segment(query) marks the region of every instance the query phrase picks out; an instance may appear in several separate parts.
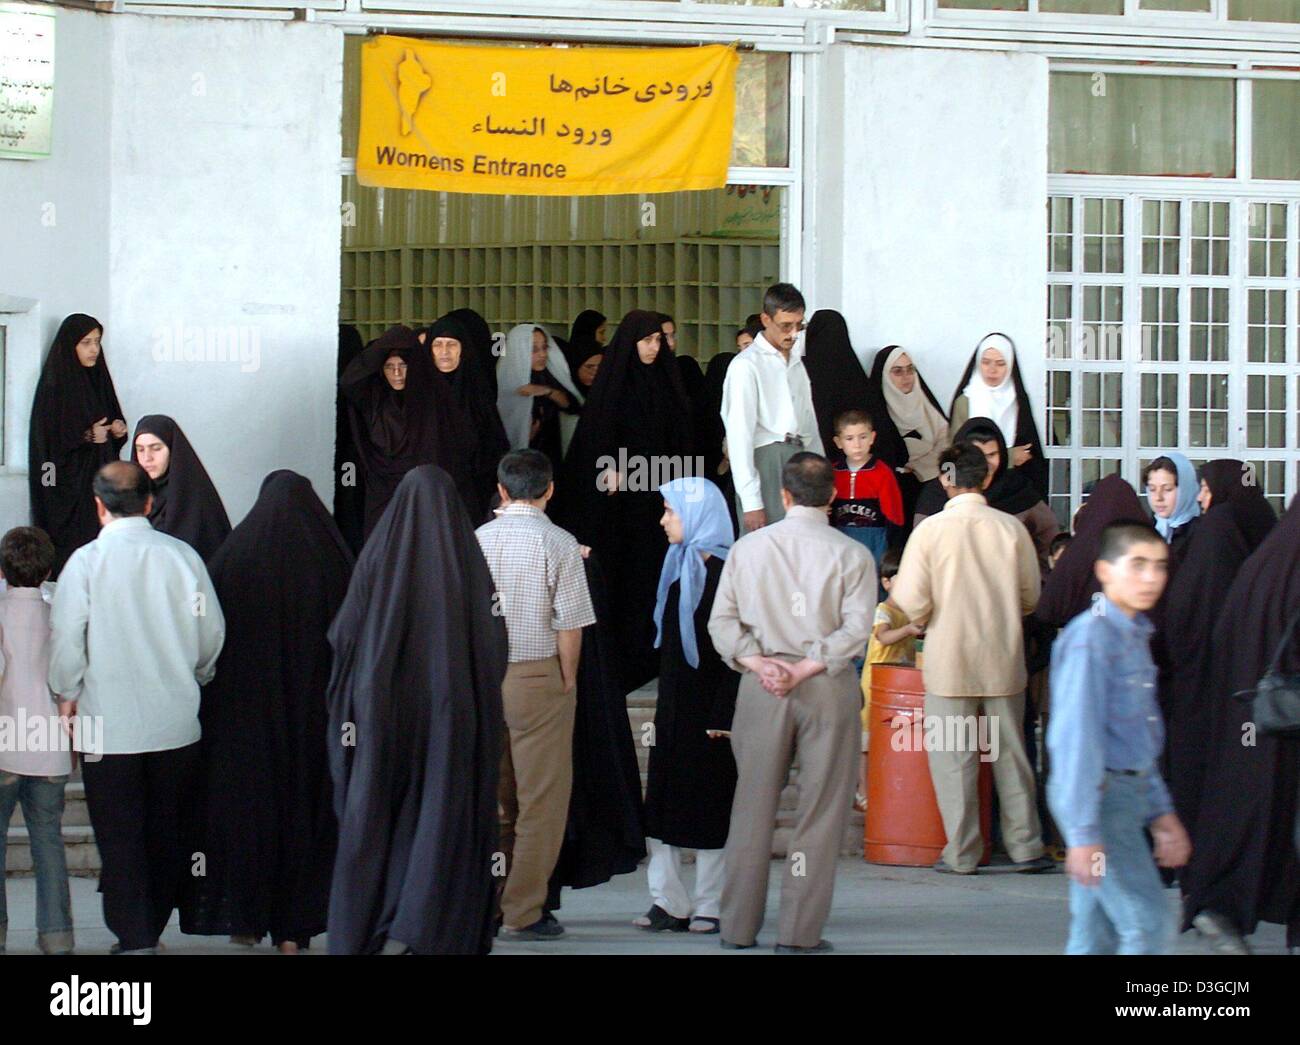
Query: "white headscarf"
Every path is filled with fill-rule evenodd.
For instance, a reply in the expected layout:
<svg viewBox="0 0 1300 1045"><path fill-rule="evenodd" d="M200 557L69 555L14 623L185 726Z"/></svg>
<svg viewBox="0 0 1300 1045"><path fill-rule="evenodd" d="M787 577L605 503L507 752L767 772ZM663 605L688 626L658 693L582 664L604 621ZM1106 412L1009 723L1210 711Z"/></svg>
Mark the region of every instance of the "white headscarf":
<svg viewBox="0 0 1300 1045"><path fill-rule="evenodd" d="M533 396L519 396L518 389L531 382L532 335L534 330L542 330L546 337L548 351L546 369L577 402L582 401L575 389L567 361L553 337L536 323L524 323L515 326L507 334L505 352L497 364L497 381L498 387L497 406L511 449L522 449L528 447L532 416Z"/></svg>
<svg viewBox="0 0 1300 1045"><path fill-rule="evenodd" d="M1018 417L1018 400L1013 375L1015 364L1015 349L1010 339L1001 334L989 334L982 339L976 349L970 380L963 391L969 406L968 417L987 417L998 425L1008 448L1015 446ZM992 348L1002 355L1007 364L1006 376L996 388L987 384L980 371L980 363L985 353Z"/></svg>
<svg viewBox="0 0 1300 1045"><path fill-rule="evenodd" d="M898 389L888 374L899 356L907 354L906 348L895 345L886 358L882 384L884 398L891 418L902 436L911 431L917 431L924 437L923 442L933 442L946 431L947 423L923 390L919 374L910 393L905 393Z"/></svg>

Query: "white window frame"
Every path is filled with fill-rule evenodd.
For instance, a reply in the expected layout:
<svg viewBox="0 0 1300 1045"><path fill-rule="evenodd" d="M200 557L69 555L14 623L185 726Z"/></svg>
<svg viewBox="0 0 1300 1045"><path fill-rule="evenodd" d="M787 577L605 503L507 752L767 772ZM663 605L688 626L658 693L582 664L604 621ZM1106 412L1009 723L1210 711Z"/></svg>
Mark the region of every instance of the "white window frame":
<svg viewBox="0 0 1300 1045"><path fill-rule="evenodd" d="M26 475L28 470L27 454L28 436L27 420L30 414L31 400L40 372L44 356L40 327L41 316L38 302L34 299L0 293L0 326L5 328L3 367L0 377L3 413L0 423L3 427L3 450L0 456L0 475Z"/></svg>
<svg viewBox="0 0 1300 1045"><path fill-rule="evenodd" d="M1143 11L1138 0L1126 0L1123 15L1061 13L1039 11L1039 0L1028 0L1030 11L988 11L941 8L938 0L913 0L920 10L913 18L923 19L927 33L1001 37L1013 36L1030 39L1079 37L1081 41L1097 44L1123 42L1123 37L1146 37L1166 47L1178 41L1212 41L1216 47L1223 48L1256 41L1295 46L1300 41L1300 23L1254 22L1228 19L1228 0L1211 0L1210 12Z"/></svg>

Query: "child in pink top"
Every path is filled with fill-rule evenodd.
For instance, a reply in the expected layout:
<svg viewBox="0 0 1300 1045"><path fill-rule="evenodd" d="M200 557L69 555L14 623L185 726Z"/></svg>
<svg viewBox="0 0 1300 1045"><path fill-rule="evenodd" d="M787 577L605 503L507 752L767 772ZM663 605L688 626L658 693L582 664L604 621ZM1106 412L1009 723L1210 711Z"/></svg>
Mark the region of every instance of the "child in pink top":
<svg viewBox="0 0 1300 1045"><path fill-rule="evenodd" d="M58 706L47 687L51 609L42 597L40 584L48 578L56 554L52 542L41 529L21 527L9 531L0 542L0 571L7 587L0 594L0 650L5 664L0 682L0 954L4 949L7 932L7 910L4 893L5 838L15 805L21 805L28 834L36 877L38 946L46 954L71 953L74 944L67 867L61 831L65 786L72 767L69 739L60 727Z"/></svg>

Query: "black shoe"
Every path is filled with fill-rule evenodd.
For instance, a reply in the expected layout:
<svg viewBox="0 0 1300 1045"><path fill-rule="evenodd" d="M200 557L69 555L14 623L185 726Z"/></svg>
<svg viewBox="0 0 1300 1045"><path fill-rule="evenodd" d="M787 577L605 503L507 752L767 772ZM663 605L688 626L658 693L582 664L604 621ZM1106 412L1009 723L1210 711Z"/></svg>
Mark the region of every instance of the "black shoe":
<svg viewBox="0 0 1300 1045"><path fill-rule="evenodd" d="M688 930L689 924L689 918L676 918L655 903L644 916L635 920L633 924L647 932L684 932Z"/></svg>
<svg viewBox="0 0 1300 1045"><path fill-rule="evenodd" d="M719 943L723 949L734 950L738 950L751 949L757 946L757 942L746 944L742 944L722 939Z"/></svg>
<svg viewBox="0 0 1300 1045"><path fill-rule="evenodd" d="M1061 867L1047 854L1030 860L1013 862L1016 873L1028 874L1061 873Z"/></svg>
<svg viewBox="0 0 1300 1045"><path fill-rule="evenodd" d="M540 920L542 923L558 925L558 920L552 912L548 910L543 910L542 916Z"/></svg>
<svg viewBox="0 0 1300 1045"><path fill-rule="evenodd" d="M976 874L978 869L963 870L953 867L940 858L933 866L933 870L941 873L967 876Z"/></svg>
<svg viewBox="0 0 1300 1045"><path fill-rule="evenodd" d="M820 954L833 952L834 948L831 943L823 939L815 945L807 946L788 945L777 943L773 951L778 954Z"/></svg>
<svg viewBox="0 0 1300 1045"><path fill-rule="evenodd" d="M549 923L544 917L529 926L519 929L503 928L503 935L508 940L524 939L533 940L550 940L562 936L565 932L564 928L553 917Z"/></svg>

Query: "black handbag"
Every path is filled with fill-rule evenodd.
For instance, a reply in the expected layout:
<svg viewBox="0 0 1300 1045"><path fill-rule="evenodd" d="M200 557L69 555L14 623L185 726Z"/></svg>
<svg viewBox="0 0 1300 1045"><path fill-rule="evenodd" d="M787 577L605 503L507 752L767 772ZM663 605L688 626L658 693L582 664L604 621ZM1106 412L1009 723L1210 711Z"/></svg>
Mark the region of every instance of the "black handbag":
<svg viewBox="0 0 1300 1045"><path fill-rule="evenodd" d="M1283 655L1300 621L1300 612L1291 621L1278 646L1268 668L1254 690L1243 691L1237 697L1252 700L1252 719L1259 734L1290 738L1300 738L1300 674L1285 674L1278 670Z"/></svg>

